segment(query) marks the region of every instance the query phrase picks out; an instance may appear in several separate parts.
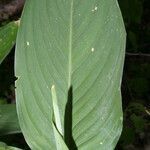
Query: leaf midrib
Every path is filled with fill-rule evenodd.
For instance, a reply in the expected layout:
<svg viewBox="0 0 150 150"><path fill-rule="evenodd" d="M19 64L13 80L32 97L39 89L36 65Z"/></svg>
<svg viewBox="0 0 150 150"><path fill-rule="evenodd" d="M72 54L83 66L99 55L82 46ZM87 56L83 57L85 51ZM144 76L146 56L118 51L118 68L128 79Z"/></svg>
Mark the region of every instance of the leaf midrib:
<svg viewBox="0 0 150 150"><path fill-rule="evenodd" d="M72 53L72 34L73 30L72 32L73 22L73 0L71 0L70 7L70 20L69 18L70 22L69 27L70 25L69 30L69 49L68 64L68 90L71 86L71 79L72 65L72 59L71 61Z"/></svg>

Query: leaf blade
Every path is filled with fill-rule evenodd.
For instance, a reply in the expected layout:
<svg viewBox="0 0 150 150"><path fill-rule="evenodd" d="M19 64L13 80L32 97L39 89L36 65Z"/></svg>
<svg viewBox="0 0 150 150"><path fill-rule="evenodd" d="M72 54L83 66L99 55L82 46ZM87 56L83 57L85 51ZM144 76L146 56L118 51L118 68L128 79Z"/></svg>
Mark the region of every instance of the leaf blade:
<svg viewBox="0 0 150 150"><path fill-rule="evenodd" d="M0 149L3 150L22 150L20 149L15 147L9 146L8 147L5 143L1 142L0 143Z"/></svg>
<svg viewBox="0 0 150 150"><path fill-rule="evenodd" d="M3 27L0 28L0 65L2 62L9 53L13 46L14 46L16 38L18 26L18 23L16 22L11 22L9 23Z"/></svg>
<svg viewBox="0 0 150 150"><path fill-rule="evenodd" d="M16 76L20 76L20 80L16 83L17 87L17 106L22 130L28 143L32 149L43 148L46 144L48 148L56 149L52 124L53 107L51 94L49 90L54 83L57 88L58 107L60 112L61 123L65 126L65 114L66 104L68 100L68 91L71 85L73 89L73 93L72 132L72 136L79 150L86 149L85 144L90 148L94 149L98 147L104 143L102 137L109 143L105 146L111 145L112 150L115 146L116 140L120 134L122 125L120 119L122 115L121 106L121 99L118 95L116 99L112 99L120 92L120 84L124 59L125 39L125 31L120 11L115 0L87 1L72 0L64 1L46 1L46 0L41 3L40 10L38 1L27 1L24 13L22 19L22 24L19 33L16 52ZM112 128L111 124L115 124L114 129L117 132L106 133ZM42 137L42 142L39 141L40 137ZM35 110L31 109L33 105ZM36 9L39 10L38 15ZM42 121L42 125L38 124ZM110 139L107 137L112 136ZM98 136L94 136L98 133Z"/></svg>
<svg viewBox="0 0 150 150"><path fill-rule="evenodd" d="M19 124L16 110L16 106L13 104L9 105L11 104L6 104L4 105L0 105L0 135L4 135L9 134L18 133L22 132L20 130L20 128Z"/></svg>

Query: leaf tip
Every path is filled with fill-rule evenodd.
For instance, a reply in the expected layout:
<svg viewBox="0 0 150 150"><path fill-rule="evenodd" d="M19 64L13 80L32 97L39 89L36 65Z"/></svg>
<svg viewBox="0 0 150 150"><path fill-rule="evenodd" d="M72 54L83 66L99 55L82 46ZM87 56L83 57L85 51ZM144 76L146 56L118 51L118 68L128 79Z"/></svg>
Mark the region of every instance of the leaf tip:
<svg viewBox="0 0 150 150"><path fill-rule="evenodd" d="M51 89L55 89L55 85L53 85L52 84Z"/></svg>
<svg viewBox="0 0 150 150"><path fill-rule="evenodd" d="M20 26L20 20L17 20L16 22L15 20L15 24L18 26Z"/></svg>

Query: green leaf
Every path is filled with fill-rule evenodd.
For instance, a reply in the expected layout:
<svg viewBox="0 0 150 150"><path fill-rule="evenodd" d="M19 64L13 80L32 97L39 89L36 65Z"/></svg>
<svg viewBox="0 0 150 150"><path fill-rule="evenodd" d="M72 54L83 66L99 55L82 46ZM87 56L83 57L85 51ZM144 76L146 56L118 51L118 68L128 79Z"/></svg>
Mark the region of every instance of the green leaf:
<svg viewBox="0 0 150 150"><path fill-rule="evenodd" d="M3 104L7 104L7 100L3 98L0 97L0 105Z"/></svg>
<svg viewBox="0 0 150 150"><path fill-rule="evenodd" d="M14 45L16 40L17 31L18 27L18 22L11 22L6 25L0 28L0 65L2 62L9 53Z"/></svg>
<svg viewBox="0 0 150 150"><path fill-rule="evenodd" d="M58 130L61 135L63 135L63 131L62 127L61 122L60 114L58 105L56 93L55 87L54 84L51 88L52 99L53 107L54 121Z"/></svg>
<svg viewBox="0 0 150 150"><path fill-rule="evenodd" d="M31 149L59 149L57 146L60 141L56 137L56 133L62 137L69 149L90 150L99 149L104 150L108 149L110 150L114 149L122 130L122 112L120 86L121 82L125 48L125 31L118 3L114 0L54 0L33 0L26 2L17 39L15 67L15 73L18 78L16 82L16 87L17 107L20 125L25 138ZM55 85L55 91L51 91L52 85ZM60 133L60 127L64 130Z"/></svg>
<svg viewBox="0 0 150 150"><path fill-rule="evenodd" d="M123 147L127 147L126 146L131 144L132 143L133 143L136 138L135 130L133 128L129 127L127 127L125 126L121 135L121 136L120 140L123 145Z"/></svg>
<svg viewBox="0 0 150 150"><path fill-rule="evenodd" d="M18 124L18 119L16 111L16 106L13 104L7 104L5 105L0 105L0 135L9 134L15 133L19 133L20 131L19 122Z"/></svg>
<svg viewBox="0 0 150 150"><path fill-rule="evenodd" d="M21 149L10 146L7 146L5 143L1 142L0 143L0 150L21 150Z"/></svg>
<svg viewBox="0 0 150 150"><path fill-rule="evenodd" d="M52 124L55 138L56 146L57 150L68 150L68 149L64 141L62 136L60 134L56 128L54 124L53 125Z"/></svg>
<svg viewBox="0 0 150 150"><path fill-rule="evenodd" d="M146 122L146 120L140 116L138 116L134 114L132 114L131 117L131 121L133 122L135 129L135 131L140 132L144 131L145 126Z"/></svg>
<svg viewBox="0 0 150 150"><path fill-rule="evenodd" d="M56 148L59 150L68 150L68 149L63 139L63 135L62 131L63 133L62 129L63 130L62 128L60 115L58 105L56 92L55 87L55 85L52 85L51 90L52 97L53 109L53 116L54 114L53 125L52 123L55 138L56 144Z"/></svg>

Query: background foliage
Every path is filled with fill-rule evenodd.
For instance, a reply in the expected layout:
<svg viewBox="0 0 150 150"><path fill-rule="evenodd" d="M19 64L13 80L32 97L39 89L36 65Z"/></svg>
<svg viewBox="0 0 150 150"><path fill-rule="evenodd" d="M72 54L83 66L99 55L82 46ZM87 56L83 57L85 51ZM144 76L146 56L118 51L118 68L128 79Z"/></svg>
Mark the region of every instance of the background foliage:
<svg viewBox="0 0 150 150"><path fill-rule="evenodd" d="M119 0L119 2L122 12L125 23L127 34L126 58L125 63L123 80L122 85L123 104L124 114L124 126L121 138L115 150L146 150L150 149L150 135L149 131L150 125L150 109L148 105L150 100L150 50L149 52L150 46L150 20L149 18L150 10L148 6L150 6L150 0ZM3 62L0 66L0 104L15 103L14 86L15 77L14 76L14 47L11 52L8 56ZM25 149L29 149L28 148L21 134L16 134L18 135L0 136L0 141L6 142L7 144ZM10 21L15 19L19 17L18 12L15 16L10 18L5 21L1 21L1 26ZM4 4L0 2L0 9Z"/></svg>

